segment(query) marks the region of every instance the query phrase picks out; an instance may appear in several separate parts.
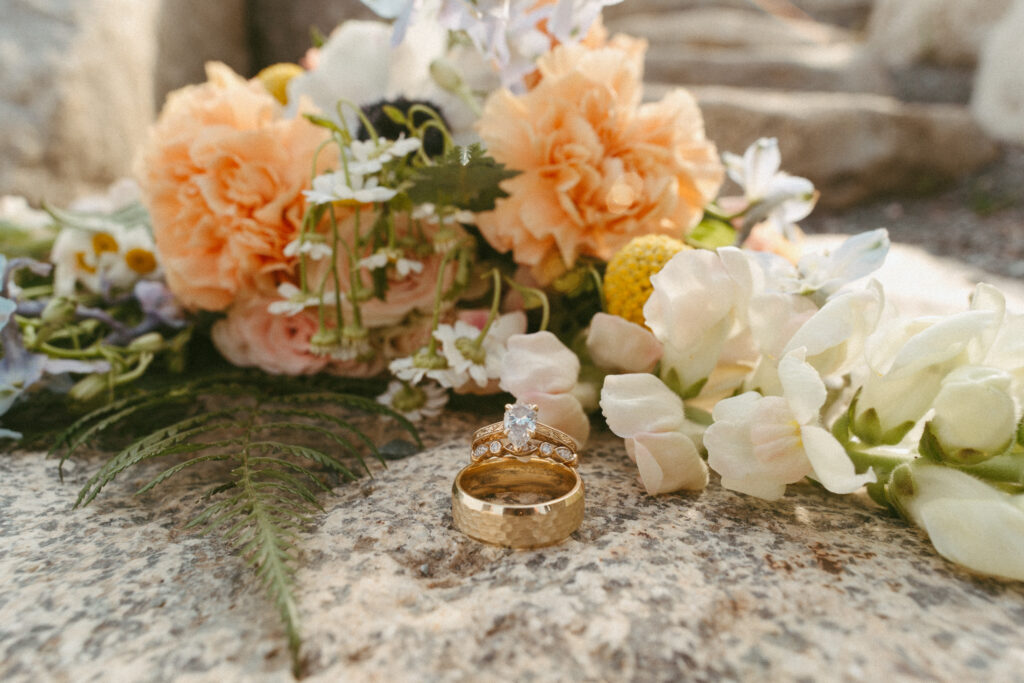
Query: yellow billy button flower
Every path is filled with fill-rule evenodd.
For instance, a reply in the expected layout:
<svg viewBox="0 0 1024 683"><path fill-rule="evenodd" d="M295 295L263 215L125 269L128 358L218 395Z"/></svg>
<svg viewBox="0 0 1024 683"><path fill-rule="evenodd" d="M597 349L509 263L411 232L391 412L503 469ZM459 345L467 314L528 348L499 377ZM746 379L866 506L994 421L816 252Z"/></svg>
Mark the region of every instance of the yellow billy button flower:
<svg viewBox="0 0 1024 683"><path fill-rule="evenodd" d="M284 106L288 101L287 90L287 84L293 78L304 73L304 69L299 65L292 63L276 63L265 68L258 73L256 77L268 92Z"/></svg>
<svg viewBox="0 0 1024 683"><path fill-rule="evenodd" d="M644 325L643 307L653 290L650 279L676 254L689 247L683 242L665 235L651 234L635 238L615 254L608 264L604 280L604 291L608 312L640 325Z"/></svg>

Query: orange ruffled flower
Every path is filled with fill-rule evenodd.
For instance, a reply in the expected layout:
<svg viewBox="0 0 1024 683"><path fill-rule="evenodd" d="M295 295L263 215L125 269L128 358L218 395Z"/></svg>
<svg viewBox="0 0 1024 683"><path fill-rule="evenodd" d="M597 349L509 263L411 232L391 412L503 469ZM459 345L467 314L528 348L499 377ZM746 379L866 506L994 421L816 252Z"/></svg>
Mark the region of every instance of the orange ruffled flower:
<svg viewBox="0 0 1024 683"><path fill-rule="evenodd" d="M304 209L302 190L309 187L313 154L328 133L301 118L281 119L276 101L259 83L246 81L222 63L207 64L208 83L184 88L171 94L140 157L137 175L152 218L155 241L171 290L186 307L217 311L226 309L241 291L274 293L275 272L292 267L282 250L299 233Z"/></svg>
<svg viewBox="0 0 1024 683"><path fill-rule="evenodd" d="M502 184L511 197L499 200L494 211L479 216L478 227L495 249L512 252L517 264L529 266L546 281L551 280L551 262L558 258L561 268L570 268L581 254L606 259L636 236L653 233L681 236L700 221L704 206L715 196L725 175L714 145L705 138L702 118L694 98L681 88L667 95L662 102L640 105L644 42L618 36L605 47L592 50L582 46L559 46L539 60L540 83L521 97L503 89L489 97L478 129L492 156L522 174Z"/></svg>

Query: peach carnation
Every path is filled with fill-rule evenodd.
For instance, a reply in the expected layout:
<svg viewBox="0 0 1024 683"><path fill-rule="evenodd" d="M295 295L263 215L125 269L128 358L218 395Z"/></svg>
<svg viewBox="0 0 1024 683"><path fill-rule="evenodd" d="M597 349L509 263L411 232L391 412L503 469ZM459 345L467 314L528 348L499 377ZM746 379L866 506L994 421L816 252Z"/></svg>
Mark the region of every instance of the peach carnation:
<svg viewBox="0 0 1024 683"><path fill-rule="evenodd" d="M140 156L138 174L144 200L150 211L156 244L171 290L187 307L218 311L226 309L241 291L252 289L270 293L275 285L273 272L291 267L282 252L285 245L298 234L304 211L303 189L309 188L312 155L328 133L300 117L281 120L277 103L258 82L247 82L222 63L207 64L208 82L172 92Z"/></svg>
<svg viewBox="0 0 1024 683"><path fill-rule="evenodd" d="M326 367L330 359L310 352L310 341L319 328L316 312L312 310L289 316L271 314L267 308L272 300L257 296L241 298L230 308L226 317L214 324L211 335L215 345L222 355L234 365L244 367L257 367L271 374L298 375L315 374Z"/></svg>
<svg viewBox="0 0 1024 683"><path fill-rule="evenodd" d="M705 138L702 117L694 99L684 90L676 90L657 103L640 105L644 43L618 36L605 47L592 50L582 46L558 46L538 61L541 80L534 89L519 97L504 89L490 96L477 127L492 156L522 174L502 184L510 196L497 202L496 210L479 216L478 226L485 237L497 250L510 251L518 264L529 266L549 280L552 260L559 259L561 268L570 268L581 254L606 260L633 237L654 232L679 237L700 221L705 204L715 196L725 175L714 145Z"/></svg>

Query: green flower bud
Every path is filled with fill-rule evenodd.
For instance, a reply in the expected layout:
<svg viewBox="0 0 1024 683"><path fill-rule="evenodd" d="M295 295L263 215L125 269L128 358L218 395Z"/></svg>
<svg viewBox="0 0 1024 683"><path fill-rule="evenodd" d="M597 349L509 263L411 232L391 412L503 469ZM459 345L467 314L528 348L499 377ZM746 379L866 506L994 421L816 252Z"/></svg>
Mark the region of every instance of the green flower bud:
<svg viewBox="0 0 1024 683"><path fill-rule="evenodd" d="M70 389L69 394L73 400L85 402L92 400L104 392L108 390L108 376L105 374L93 374L85 377L79 381Z"/></svg>
<svg viewBox="0 0 1024 683"><path fill-rule="evenodd" d="M157 352L163 348L164 342L163 336L156 332L151 332L146 334L139 336L128 345L127 350L134 352L144 352L142 351Z"/></svg>
<svg viewBox="0 0 1024 683"><path fill-rule="evenodd" d="M973 465L1005 452L1013 443L1017 427L1016 406L1010 393L1012 378L1008 373L995 368L976 366L964 366L953 371L945 378L934 403L935 415L926 426L921 442L921 453L935 460L949 462L956 465Z"/></svg>
<svg viewBox="0 0 1024 683"><path fill-rule="evenodd" d="M76 308L75 304L70 300L64 297L53 297L46 305L41 315L41 320L46 324L55 327L61 326L73 319Z"/></svg>

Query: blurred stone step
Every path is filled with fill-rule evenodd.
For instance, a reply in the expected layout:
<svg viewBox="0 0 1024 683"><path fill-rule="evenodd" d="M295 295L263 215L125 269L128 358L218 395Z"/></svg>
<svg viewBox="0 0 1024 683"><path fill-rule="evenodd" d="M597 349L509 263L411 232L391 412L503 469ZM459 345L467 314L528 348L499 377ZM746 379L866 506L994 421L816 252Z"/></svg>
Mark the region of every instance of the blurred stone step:
<svg viewBox="0 0 1024 683"><path fill-rule="evenodd" d="M766 14L796 18L808 18L821 22L858 30L862 29L867 25L874 0L626 0L622 3L605 8L604 15L609 19L624 17L635 13L656 12L664 13L691 10L697 8L731 8Z"/></svg>
<svg viewBox="0 0 1024 683"><path fill-rule="evenodd" d="M720 50L668 45L651 44L646 61L646 78L651 82L693 85L717 85L790 90L855 92L891 94L893 90L887 71L871 52L856 44L846 43L827 45L772 45L748 49Z"/></svg>
<svg viewBox="0 0 1024 683"><path fill-rule="evenodd" d="M668 13L651 12L626 14L606 20L606 25L611 32L620 32L645 38L653 45L702 47L707 48L742 48L781 45L819 45L854 40L851 31L818 22L800 19L785 19L765 13L727 7L708 7Z"/></svg>
<svg viewBox="0 0 1024 683"><path fill-rule="evenodd" d="M691 89L702 107L708 137L723 151L741 153L750 143L761 137L778 137L785 171L811 179L821 191L821 205L840 209L879 195L927 193L996 159L1000 148L984 135L965 107L941 104L906 104L889 97L859 93L818 93L720 87L696 87ZM649 99L657 99L674 86L648 85L645 91Z"/></svg>

